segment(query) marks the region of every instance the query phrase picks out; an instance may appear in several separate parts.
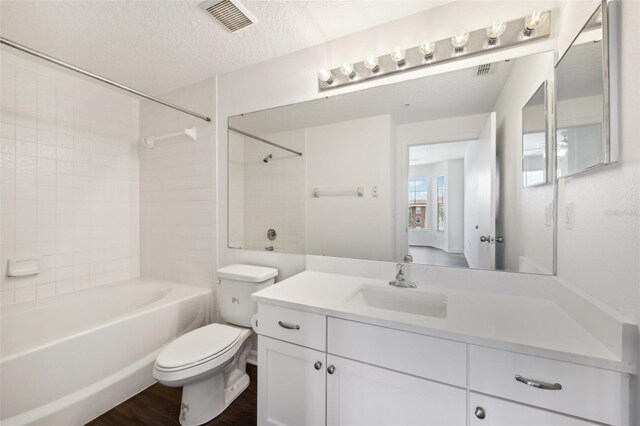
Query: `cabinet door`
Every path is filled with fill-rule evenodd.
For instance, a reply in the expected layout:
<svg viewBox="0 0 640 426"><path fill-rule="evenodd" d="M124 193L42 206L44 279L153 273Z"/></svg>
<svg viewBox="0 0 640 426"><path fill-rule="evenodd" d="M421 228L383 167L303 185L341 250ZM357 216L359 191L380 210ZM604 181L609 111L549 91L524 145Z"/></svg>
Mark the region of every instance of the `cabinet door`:
<svg viewBox="0 0 640 426"><path fill-rule="evenodd" d="M325 396L326 378L325 353L259 335L258 342L258 425L288 425L292 426L309 425L325 425Z"/></svg>
<svg viewBox="0 0 640 426"><path fill-rule="evenodd" d="M591 426L599 424L551 411L506 400L472 392L470 394L470 425L475 426Z"/></svg>
<svg viewBox="0 0 640 426"><path fill-rule="evenodd" d="M466 390L413 376L331 355L327 355L328 372L327 379L327 425L466 425Z"/></svg>

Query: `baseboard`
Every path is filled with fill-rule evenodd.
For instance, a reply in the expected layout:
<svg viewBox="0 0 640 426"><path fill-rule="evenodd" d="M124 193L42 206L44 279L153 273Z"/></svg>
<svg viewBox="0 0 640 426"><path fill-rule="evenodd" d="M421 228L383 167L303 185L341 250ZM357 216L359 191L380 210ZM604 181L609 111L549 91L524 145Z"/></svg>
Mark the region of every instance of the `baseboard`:
<svg viewBox="0 0 640 426"><path fill-rule="evenodd" d="M249 354L247 357L247 363L257 366L258 366L258 362L257 351L253 350L252 349L249 353Z"/></svg>

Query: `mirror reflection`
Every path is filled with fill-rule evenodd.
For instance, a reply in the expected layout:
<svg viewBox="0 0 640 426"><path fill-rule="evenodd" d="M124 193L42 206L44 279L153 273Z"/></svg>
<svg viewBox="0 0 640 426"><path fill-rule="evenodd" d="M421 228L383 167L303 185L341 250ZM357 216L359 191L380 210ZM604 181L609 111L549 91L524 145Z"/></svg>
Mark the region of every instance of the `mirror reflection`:
<svg viewBox="0 0 640 426"><path fill-rule="evenodd" d="M569 176L605 163L605 153L608 142L603 135L604 102L603 91L603 46L602 11L601 6L593 15L556 67L556 95L557 159L558 177Z"/></svg>
<svg viewBox="0 0 640 426"><path fill-rule="evenodd" d="M553 272L553 185L523 188L523 108L545 81L553 78L553 52L543 53L378 87L229 118L229 247L400 262L410 253L414 262L436 265L548 274Z"/></svg>
<svg viewBox="0 0 640 426"><path fill-rule="evenodd" d="M522 141L523 147L523 166L523 186L534 186L547 183L547 129L545 105L547 85L545 81L538 89L524 107L522 112L523 124L523 137Z"/></svg>

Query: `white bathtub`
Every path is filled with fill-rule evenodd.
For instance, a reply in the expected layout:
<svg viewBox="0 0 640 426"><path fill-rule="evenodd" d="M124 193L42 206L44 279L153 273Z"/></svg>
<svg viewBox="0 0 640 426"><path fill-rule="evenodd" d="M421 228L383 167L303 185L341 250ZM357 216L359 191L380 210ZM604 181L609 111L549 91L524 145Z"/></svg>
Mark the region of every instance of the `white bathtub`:
<svg viewBox="0 0 640 426"><path fill-rule="evenodd" d="M179 335L210 322L212 311L212 290L152 280L138 279L3 308L0 318L0 422L4 425L23 424L72 425L85 423L154 383L152 369L156 354L166 344Z"/></svg>

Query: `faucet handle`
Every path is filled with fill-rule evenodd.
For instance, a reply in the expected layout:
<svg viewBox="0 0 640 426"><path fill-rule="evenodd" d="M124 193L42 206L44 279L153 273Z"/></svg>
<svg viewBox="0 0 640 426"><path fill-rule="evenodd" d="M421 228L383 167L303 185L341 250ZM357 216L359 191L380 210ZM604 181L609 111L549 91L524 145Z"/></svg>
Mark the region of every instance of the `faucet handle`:
<svg viewBox="0 0 640 426"><path fill-rule="evenodd" d="M404 256L403 261L405 263L413 263L413 256L410 254L408 254Z"/></svg>

